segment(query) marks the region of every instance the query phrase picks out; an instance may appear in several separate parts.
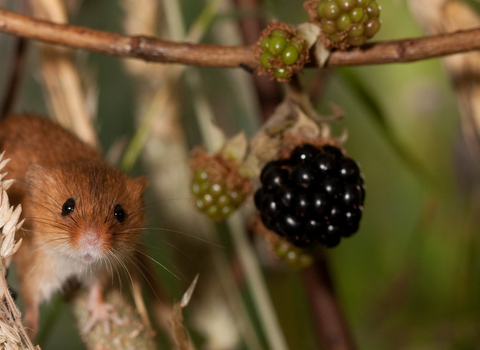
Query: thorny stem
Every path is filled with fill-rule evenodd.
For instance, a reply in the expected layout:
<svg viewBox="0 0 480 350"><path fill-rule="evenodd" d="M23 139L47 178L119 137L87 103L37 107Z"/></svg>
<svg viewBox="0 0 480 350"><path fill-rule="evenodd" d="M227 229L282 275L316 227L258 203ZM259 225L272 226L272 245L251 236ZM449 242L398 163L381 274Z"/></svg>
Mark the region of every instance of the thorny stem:
<svg viewBox="0 0 480 350"><path fill-rule="evenodd" d="M341 307L338 302L335 295L332 283L326 258L322 256L317 258L314 264L303 272L303 277L313 314L316 322L319 338L323 349L328 350L354 350L356 348L344 317Z"/></svg>
<svg viewBox="0 0 480 350"><path fill-rule="evenodd" d="M241 67L251 70L258 66L259 62L254 58L252 47L242 46L226 46L182 43L160 40L156 38L143 36L128 36L76 26L57 24L51 22L39 20L0 9L0 31L58 45L122 57L128 57L163 63L176 63L188 65L220 67ZM409 62L476 50L480 49L480 28L452 33L409 39L371 43L355 49L343 51L333 51L325 65L327 67L350 66ZM318 67L319 63L315 59L308 65Z"/></svg>

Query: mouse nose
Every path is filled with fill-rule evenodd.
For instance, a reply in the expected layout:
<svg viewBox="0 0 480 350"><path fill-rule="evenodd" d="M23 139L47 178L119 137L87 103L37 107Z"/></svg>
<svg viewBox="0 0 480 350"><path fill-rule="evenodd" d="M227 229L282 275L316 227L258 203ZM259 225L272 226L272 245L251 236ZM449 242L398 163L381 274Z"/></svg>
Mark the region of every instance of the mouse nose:
<svg viewBox="0 0 480 350"><path fill-rule="evenodd" d="M79 246L82 257L87 263L94 260L102 255L103 237L102 233L98 230L87 230L82 232L79 240Z"/></svg>
<svg viewBox="0 0 480 350"><path fill-rule="evenodd" d="M88 231L84 231L80 240L82 245L86 247L94 247L100 244L101 240L101 235L98 231L94 230L86 230Z"/></svg>

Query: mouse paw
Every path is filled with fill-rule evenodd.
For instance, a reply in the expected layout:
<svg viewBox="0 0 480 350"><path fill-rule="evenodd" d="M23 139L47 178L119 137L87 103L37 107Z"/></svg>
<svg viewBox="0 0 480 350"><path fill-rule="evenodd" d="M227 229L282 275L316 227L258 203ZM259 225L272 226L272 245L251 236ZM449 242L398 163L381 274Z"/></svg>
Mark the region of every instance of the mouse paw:
<svg viewBox="0 0 480 350"><path fill-rule="evenodd" d="M90 312L89 318L86 324L82 330L82 333L87 333L99 322L103 323L104 330L105 334L110 334L110 322L113 322L118 325L122 325L123 321L118 315L111 304L103 302L100 303L95 303L95 305L89 305L88 308Z"/></svg>

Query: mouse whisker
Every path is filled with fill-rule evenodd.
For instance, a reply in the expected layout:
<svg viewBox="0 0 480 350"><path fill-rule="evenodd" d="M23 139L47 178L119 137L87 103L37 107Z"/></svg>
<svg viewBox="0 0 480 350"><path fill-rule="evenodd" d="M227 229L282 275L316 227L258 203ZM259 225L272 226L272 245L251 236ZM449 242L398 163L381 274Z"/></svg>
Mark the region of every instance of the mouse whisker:
<svg viewBox="0 0 480 350"><path fill-rule="evenodd" d="M118 258L118 263L119 261L120 265L126 273L131 283L131 290L133 294L134 284L133 279L124 261L120 258ZM117 250L117 252L121 254L121 251ZM113 249L115 249L114 247Z"/></svg>
<svg viewBox="0 0 480 350"><path fill-rule="evenodd" d="M136 251L149 259L157 264L161 267L163 268L179 280L181 280L181 278L179 277L164 265L159 262L142 251L137 249L134 250ZM167 262L173 266L179 272L177 268L169 261L167 259Z"/></svg>
<svg viewBox="0 0 480 350"><path fill-rule="evenodd" d="M219 248L226 249L226 247L212 242L201 238L191 234L189 234L185 232L176 230L163 228L148 227L146 228L140 228L128 230L121 231L117 231L116 234L124 234L128 233L132 231L141 230L153 230L162 231L181 234L186 236L203 242Z"/></svg>
<svg viewBox="0 0 480 350"><path fill-rule="evenodd" d="M191 261L194 261L192 257L178 247L172 244L165 240L161 240L163 243L169 246L177 251L187 258ZM144 243L138 242L132 242L136 245L146 250L152 249L156 251L162 252L165 250L164 249L156 247L152 245L148 245ZM127 239L123 240L119 237L118 240L129 244L133 244L132 243L131 241Z"/></svg>
<svg viewBox="0 0 480 350"><path fill-rule="evenodd" d="M147 256L145 250L152 249L154 249L160 252L163 250L155 247L150 247L146 245L139 242L134 242L132 243L138 246L143 249L133 248L133 250L146 256ZM186 278L178 268L169 260L162 254L159 255L164 259L180 274L182 278L186 279ZM171 245L173 248L177 250L185 256L192 261L194 260L179 248L172 245ZM132 244L131 240L126 239L122 240L123 239L118 239L118 242L119 241L126 244L126 245L131 246ZM167 242L163 242L167 244L169 243Z"/></svg>
<svg viewBox="0 0 480 350"><path fill-rule="evenodd" d="M117 276L118 276L120 290L122 290L123 286L122 285L120 273L118 267L119 258L116 255L111 249L109 252L109 254L117 263L112 266L115 266L115 271L117 272Z"/></svg>
<svg viewBox="0 0 480 350"><path fill-rule="evenodd" d="M155 209L154 205L159 204L169 204L169 202L174 201L179 201L190 200L194 198L194 196L190 196L186 197L180 197L176 198L164 199L156 201L146 204L139 209L132 212L129 214L132 215L136 214L139 212L141 212L146 209Z"/></svg>
<svg viewBox="0 0 480 350"><path fill-rule="evenodd" d="M145 280L148 284L151 290L155 296L158 301L161 302L160 298L157 294L149 279L145 274L143 270L147 271L152 278L158 283L159 283L155 276L151 273L143 263L134 255L131 256L133 259L134 257L137 262L143 266L143 269L138 266L138 264L129 257L127 257L131 264L136 268L137 268Z"/></svg>

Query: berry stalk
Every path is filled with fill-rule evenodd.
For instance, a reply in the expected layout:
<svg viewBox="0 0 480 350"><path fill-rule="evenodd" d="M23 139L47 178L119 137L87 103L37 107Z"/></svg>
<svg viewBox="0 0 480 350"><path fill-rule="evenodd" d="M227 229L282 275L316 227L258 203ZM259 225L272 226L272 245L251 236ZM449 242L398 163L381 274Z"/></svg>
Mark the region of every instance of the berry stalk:
<svg viewBox="0 0 480 350"><path fill-rule="evenodd" d="M307 290L307 294L315 320L317 332L323 349L328 350L355 350L356 348L351 334L349 330L341 307L336 298L326 258L322 256L318 258L314 264L303 272L303 280Z"/></svg>

